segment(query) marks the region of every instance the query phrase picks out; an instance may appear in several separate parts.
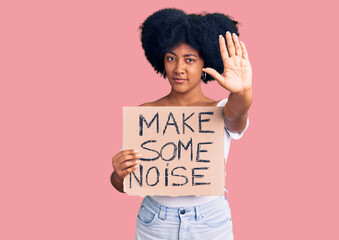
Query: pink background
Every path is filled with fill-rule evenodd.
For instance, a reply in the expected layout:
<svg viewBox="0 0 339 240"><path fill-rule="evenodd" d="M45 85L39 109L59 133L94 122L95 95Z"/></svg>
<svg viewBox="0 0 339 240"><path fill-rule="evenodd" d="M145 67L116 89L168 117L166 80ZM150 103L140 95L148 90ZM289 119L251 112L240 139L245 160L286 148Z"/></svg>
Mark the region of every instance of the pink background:
<svg viewBox="0 0 339 240"><path fill-rule="evenodd" d="M138 26L153 12L163 7L178 7L190 13L205 11L226 13L240 21L240 37L247 45L254 71L254 101L250 113L250 126L242 140L232 142L228 164L227 187L230 192L229 201L232 209L235 239L339 239L338 224L338 129L337 91L338 85L338 35L337 31L338 13L335 1L324 0L315 2L288 0L278 2L266 0L250 1L160 1L83 1L13 1L0 2L0 102L1 106L0 143L0 181L1 187L0 222L0 239L134 239L136 216L142 198L118 193L110 184L109 177L112 171L111 158L120 150L122 139L122 106L133 106L160 98L170 90L167 82L155 74L144 57L139 38ZM204 87L205 94L215 99L222 99L228 94L214 82Z"/></svg>

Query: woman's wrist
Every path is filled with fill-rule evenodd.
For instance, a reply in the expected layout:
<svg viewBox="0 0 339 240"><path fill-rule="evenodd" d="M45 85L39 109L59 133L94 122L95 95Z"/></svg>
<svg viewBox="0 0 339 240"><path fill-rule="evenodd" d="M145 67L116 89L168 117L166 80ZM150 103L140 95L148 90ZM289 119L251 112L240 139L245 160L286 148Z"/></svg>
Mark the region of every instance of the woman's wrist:
<svg viewBox="0 0 339 240"><path fill-rule="evenodd" d="M123 179L120 179L114 170L113 173L111 175L111 182L114 187L120 192L124 193L123 188Z"/></svg>
<svg viewBox="0 0 339 240"><path fill-rule="evenodd" d="M252 103L252 88L240 92L234 93L230 93L228 100L225 107L225 117L232 121L233 120L237 120L246 117L249 109Z"/></svg>

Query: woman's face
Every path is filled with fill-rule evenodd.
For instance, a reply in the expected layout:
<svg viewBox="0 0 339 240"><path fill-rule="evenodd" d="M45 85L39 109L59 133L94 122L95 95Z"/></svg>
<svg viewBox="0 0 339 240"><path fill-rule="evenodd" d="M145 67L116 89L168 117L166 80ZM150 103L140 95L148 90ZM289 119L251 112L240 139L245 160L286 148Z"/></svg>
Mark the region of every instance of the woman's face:
<svg viewBox="0 0 339 240"><path fill-rule="evenodd" d="M182 43L170 51L165 54L164 59L164 63L167 77L171 85L173 90L183 93L187 92L198 87L200 88L202 69L204 65L203 59L199 56L199 52L185 43Z"/></svg>

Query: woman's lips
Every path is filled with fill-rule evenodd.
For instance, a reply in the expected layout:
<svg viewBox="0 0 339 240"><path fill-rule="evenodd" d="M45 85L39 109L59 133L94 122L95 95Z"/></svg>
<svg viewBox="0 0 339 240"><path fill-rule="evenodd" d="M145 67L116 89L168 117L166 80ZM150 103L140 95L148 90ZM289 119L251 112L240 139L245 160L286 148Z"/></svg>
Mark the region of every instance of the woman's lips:
<svg viewBox="0 0 339 240"><path fill-rule="evenodd" d="M173 78L173 80L177 83L183 83L181 82L187 81L187 79L179 78Z"/></svg>

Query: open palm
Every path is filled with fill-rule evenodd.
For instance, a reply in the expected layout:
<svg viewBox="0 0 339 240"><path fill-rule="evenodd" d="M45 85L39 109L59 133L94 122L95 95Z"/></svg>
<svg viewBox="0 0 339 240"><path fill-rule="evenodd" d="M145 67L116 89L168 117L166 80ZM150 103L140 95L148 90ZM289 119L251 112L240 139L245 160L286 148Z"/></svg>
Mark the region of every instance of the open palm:
<svg viewBox="0 0 339 240"><path fill-rule="evenodd" d="M220 85L229 91L235 93L244 91L252 87L252 70L245 45L241 40L240 43L236 34L231 35L231 33L227 31L226 36L227 47L223 36L219 35L219 41L221 56L223 61L224 69L223 73L219 74L216 70L211 68L202 69L207 73L211 75Z"/></svg>

